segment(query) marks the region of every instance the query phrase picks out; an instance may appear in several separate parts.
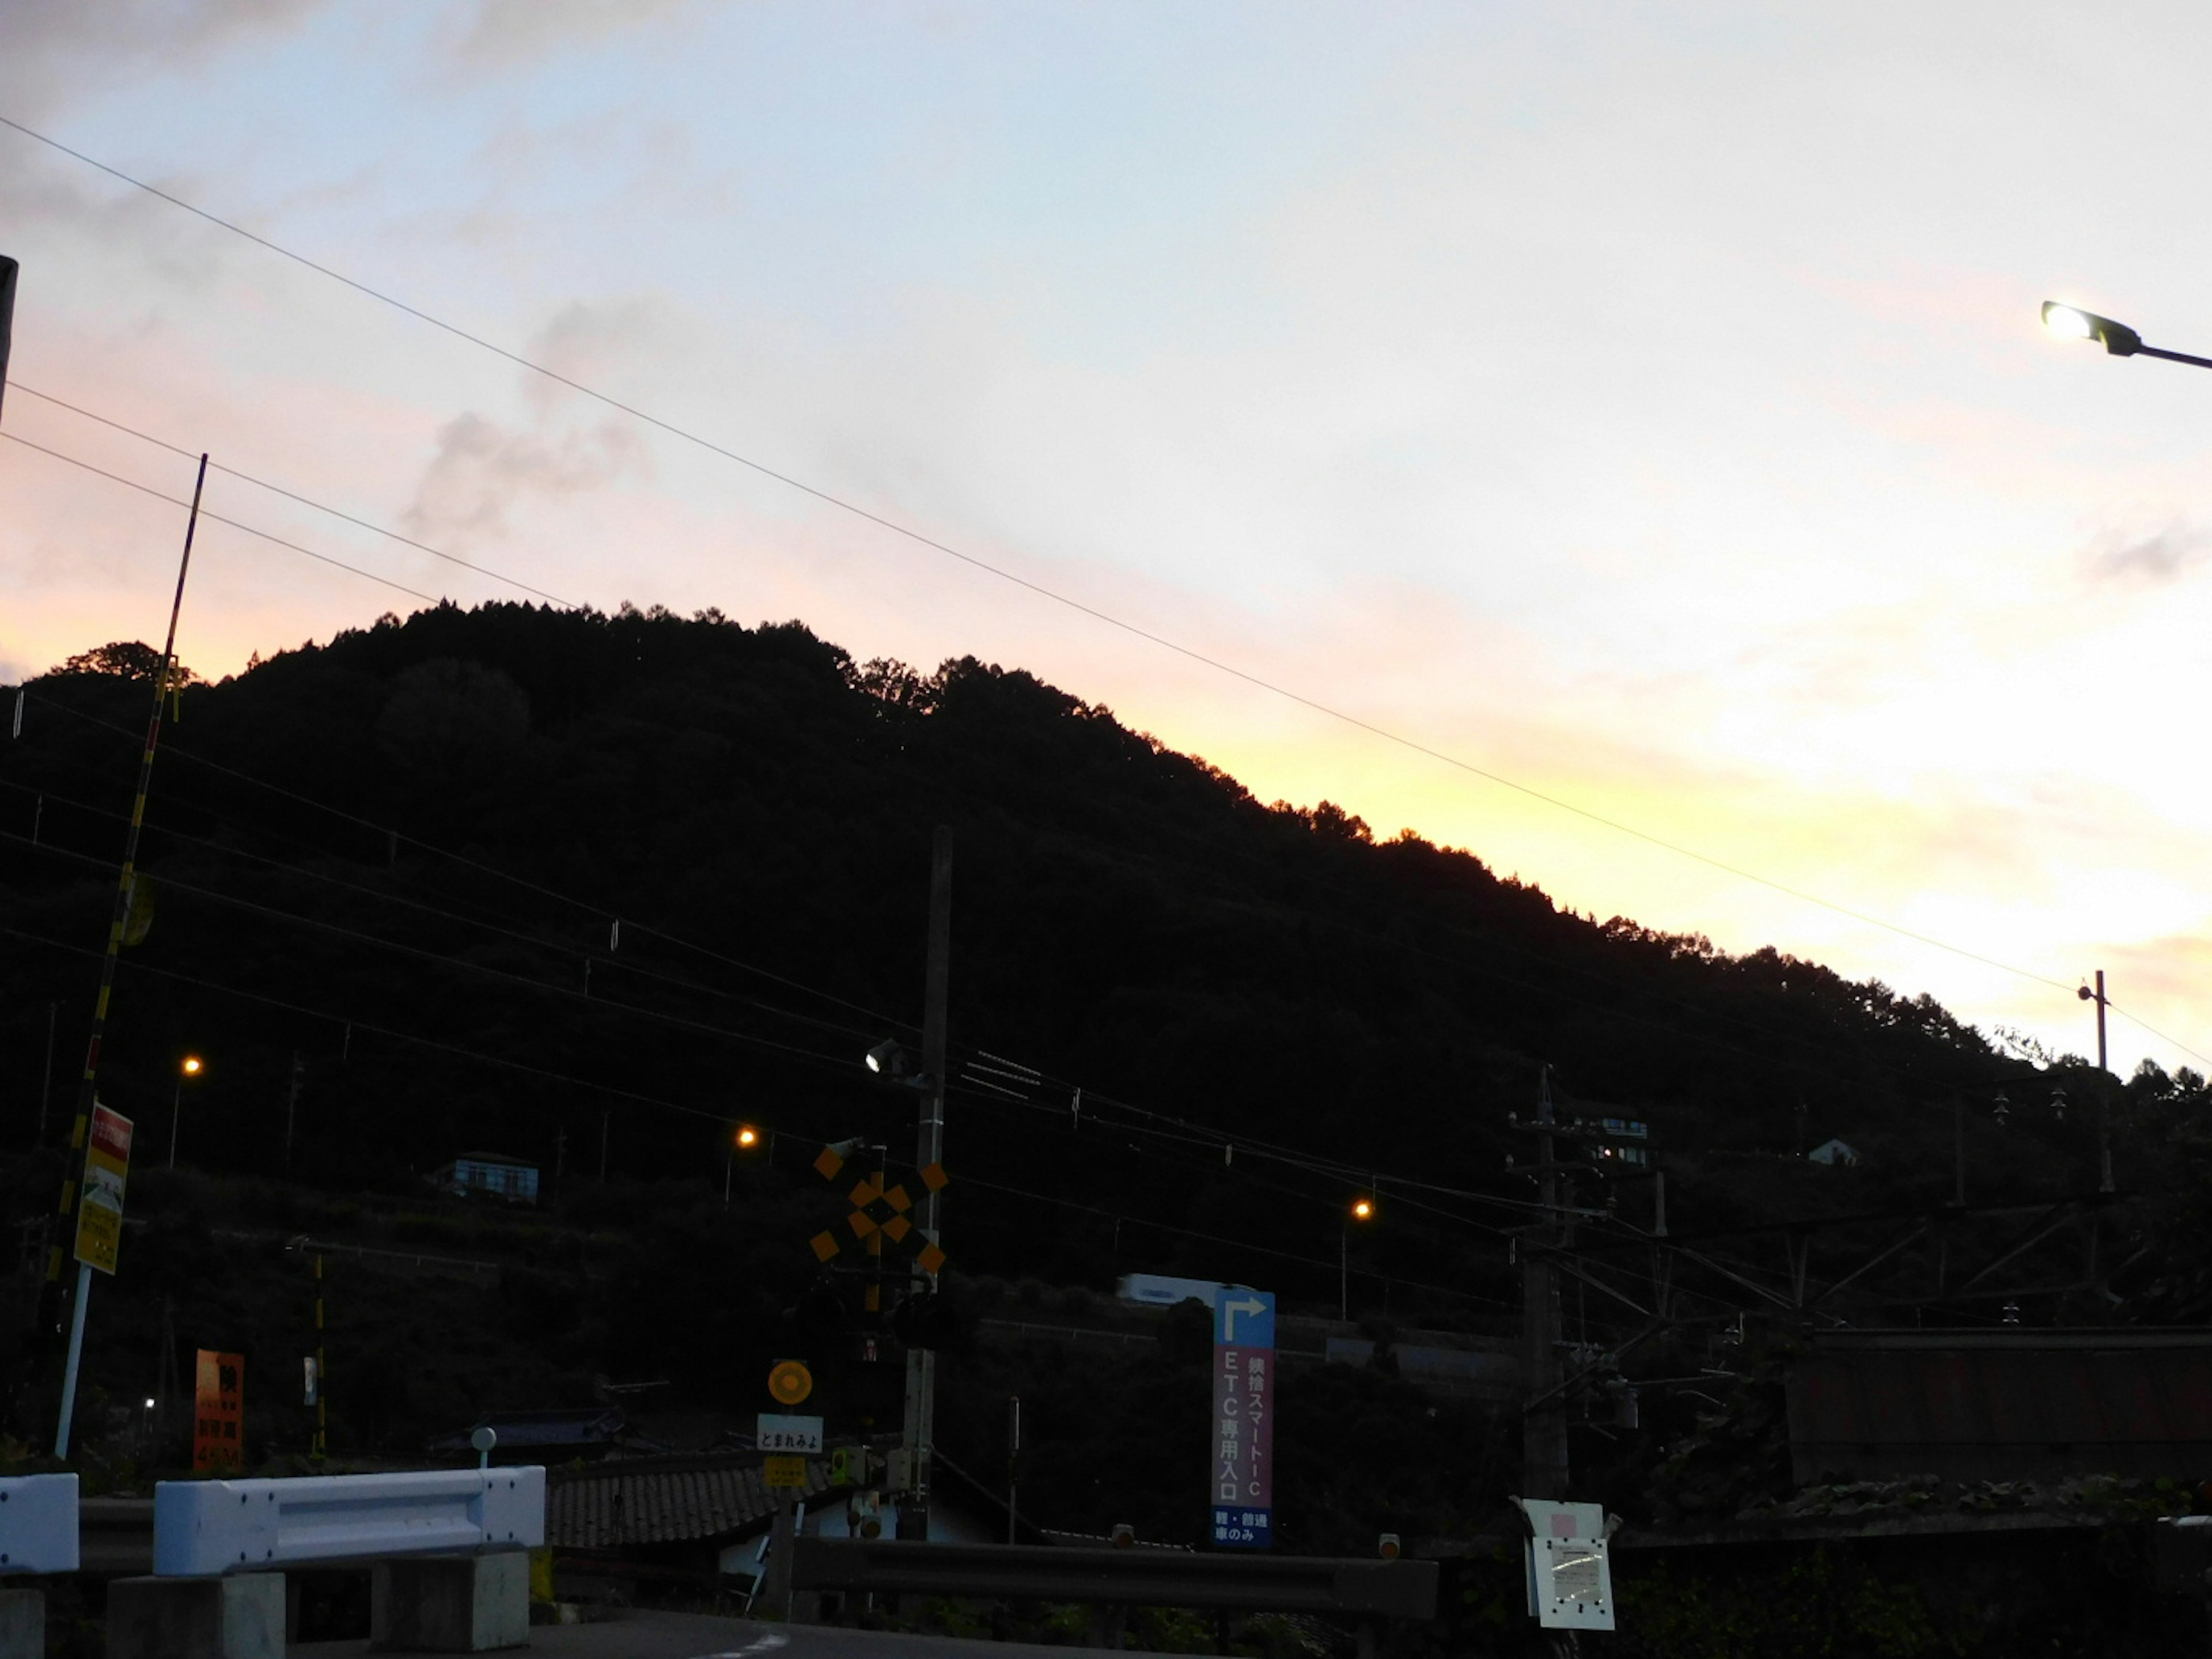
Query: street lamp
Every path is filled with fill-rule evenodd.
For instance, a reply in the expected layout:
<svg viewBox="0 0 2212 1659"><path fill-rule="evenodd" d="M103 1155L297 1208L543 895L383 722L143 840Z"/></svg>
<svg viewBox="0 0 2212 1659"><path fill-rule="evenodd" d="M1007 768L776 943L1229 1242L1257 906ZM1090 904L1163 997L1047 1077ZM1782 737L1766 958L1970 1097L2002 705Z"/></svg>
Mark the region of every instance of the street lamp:
<svg viewBox="0 0 2212 1659"><path fill-rule="evenodd" d="M204 1068L202 1060L188 1054L181 1060L173 1094L173 1117L171 1143L168 1150L167 1168L175 1168L180 1121L181 1093L184 1082L200 1074Z"/></svg>
<svg viewBox="0 0 2212 1659"><path fill-rule="evenodd" d="M739 1123L732 1130L726 1158L725 1209L730 1208L734 1158L739 1152L749 1152L763 1144L765 1139L764 1133L751 1124Z"/></svg>
<svg viewBox="0 0 2212 1659"><path fill-rule="evenodd" d="M1371 1219L1375 1213L1375 1204L1370 1197L1361 1195L1352 1201L1340 1223L1340 1319L1348 1322L1348 1237L1350 1225L1355 1221L1364 1223Z"/></svg>
<svg viewBox="0 0 2212 1659"><path fill-rule="evenodd" d="M2057 301L2045 301L2040 311L2045 327L2059 337L2102 343L2109 355L2125 356L2142 355L2201 367L2212 368L2212 359L2145 345L2138 331L2123 323Z"/></svg>

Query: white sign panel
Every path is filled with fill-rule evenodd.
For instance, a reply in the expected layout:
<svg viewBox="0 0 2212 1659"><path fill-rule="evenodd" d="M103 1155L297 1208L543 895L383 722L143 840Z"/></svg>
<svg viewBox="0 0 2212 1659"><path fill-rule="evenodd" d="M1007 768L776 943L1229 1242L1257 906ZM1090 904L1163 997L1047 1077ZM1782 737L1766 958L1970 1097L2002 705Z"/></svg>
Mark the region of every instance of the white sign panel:
<svg viewBox="0 0 2212 1659"><path fill-rule="evenodd" d="M823 1419L819 1416L763 1413L757 1414L757 1448L764 1453L819 1455L823 1450Z"/></svg>
<svg viewBox="0 0 2212 1659"><path fill-rule="evenodd" d="M1520 1498L1533 1532L1528 1545L1527 1585L1529 1610L1544 1627L1611 1631L1616 1627L1602 1506Z"/></svg>

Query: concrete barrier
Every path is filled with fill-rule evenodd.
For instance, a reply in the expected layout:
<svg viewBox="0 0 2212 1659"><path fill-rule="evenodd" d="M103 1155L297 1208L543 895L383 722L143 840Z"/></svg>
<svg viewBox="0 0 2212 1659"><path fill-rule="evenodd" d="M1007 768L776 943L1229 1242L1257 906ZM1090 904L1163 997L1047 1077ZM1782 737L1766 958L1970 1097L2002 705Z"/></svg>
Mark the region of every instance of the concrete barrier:
<svg viewBox="0 0 2212 1659"><path fill-rule="evenodd" d="M116 1581L110 1588L108 1658L283 1659L284 1627L284 1566L356 1562L372 1570L372 1647L390 1650L477 1652L528 1643L528 1549L544 1545L545 1472L539 1467L349 1476L158 1483L154 1503L154 1575Z"/></svg>
<svg viewBox="0 0 2212 1659"><path fill-rule="evenodd" d="M0 1574L49 1574L74 1572L79 1569L79 1517L78 1477L73 1474L0 1478Z"/></svg>
<svg viewBox="0 0 2212 1659"><path fill-rule="evenodd" d="M78 1476L70 1474L0 1478L0 1575L74 1573L79 1567ZM45 1659L45 1599L42 1590L27 1587L0 1588L0 1659Z"/></svg>
<svg viewBox="0 0 2212 1659"><path fill-rule="evenodd" d="M535 1466L492 1469L423 1471L387 1474L159 1483L155 1489L154 1565L156 1577L219 1575L307 1563L539 1547L544 1540L544 1470Z"/></svg>

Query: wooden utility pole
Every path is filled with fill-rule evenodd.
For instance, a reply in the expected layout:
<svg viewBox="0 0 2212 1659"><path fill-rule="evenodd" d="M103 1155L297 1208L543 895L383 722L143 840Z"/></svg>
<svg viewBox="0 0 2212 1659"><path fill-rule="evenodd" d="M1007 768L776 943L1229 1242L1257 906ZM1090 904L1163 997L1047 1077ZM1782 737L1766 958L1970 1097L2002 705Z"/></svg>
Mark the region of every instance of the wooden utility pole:
<svg viewBox="0 0 2212 1659"><path fill-rule="evenodd" d="M953 832L939 824L933 833L923 1044L923 1072L916 1157L917 1169L927 1172L941 1163L948 1048L947 1024ZM935 1361L933 1348L908 1346L903 1432L911 1485L899 1510L898 1537L927 1540L933 1440ZM941 1192L926 1178L919 1221L925 1240L939 1245ZM935 1289L934 1278L917 1267L912 1288L917 1291Z"/></svg>

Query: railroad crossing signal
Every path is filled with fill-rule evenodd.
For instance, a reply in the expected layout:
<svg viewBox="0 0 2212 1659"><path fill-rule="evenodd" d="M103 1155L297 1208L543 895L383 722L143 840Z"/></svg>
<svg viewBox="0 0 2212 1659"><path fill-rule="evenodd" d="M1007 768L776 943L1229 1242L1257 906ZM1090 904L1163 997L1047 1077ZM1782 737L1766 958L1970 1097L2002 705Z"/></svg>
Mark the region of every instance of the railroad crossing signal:
<svg viewBox="0 0 2212 1659"><path fill-rule="evenodd" d="M903 1246L910 1238L920 1242L915 1259L924 1272L934 1276L942 1271L948 1260L944 1252L916 1228L908 1216L915 1201L902 1183L884 1188L878 1176L864 1176L847 1194L852 1207L846 1222L855 1240L866 1243L870 1255L881 1255L883 1239ZM836 1180L847 1159L836 1146L825 1146L813 1164L825 1180ZM826 1264L844 1248L836 1232L826 1229L810 1242L818 1261ZM940 1164L933 1163L919 1173L924 1187L932 1193L942 1190L950 1180Z"/></svg>

